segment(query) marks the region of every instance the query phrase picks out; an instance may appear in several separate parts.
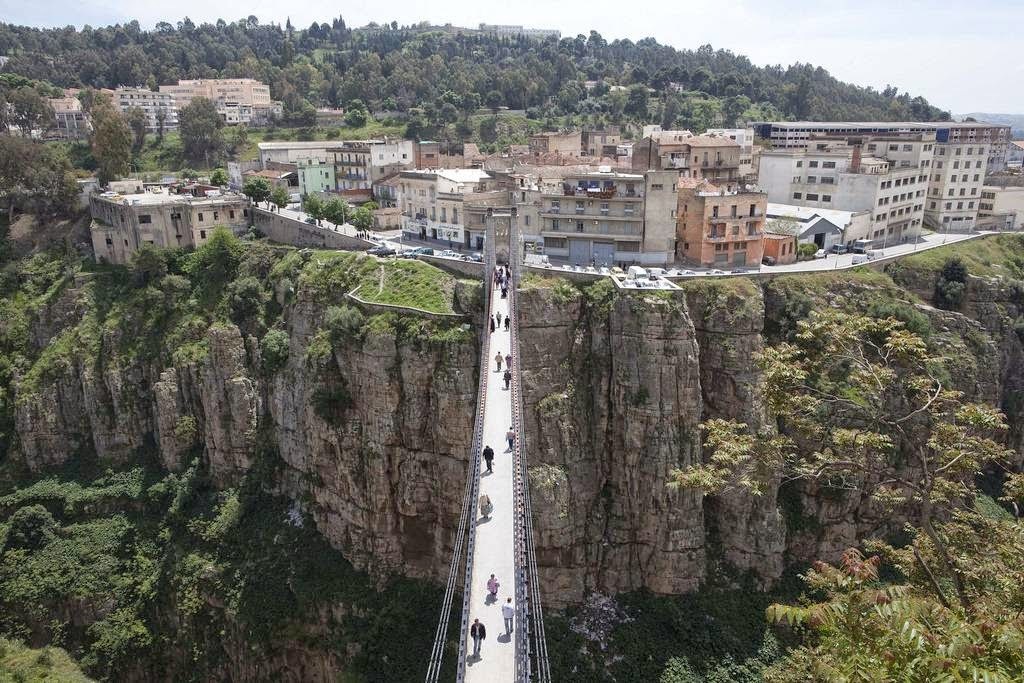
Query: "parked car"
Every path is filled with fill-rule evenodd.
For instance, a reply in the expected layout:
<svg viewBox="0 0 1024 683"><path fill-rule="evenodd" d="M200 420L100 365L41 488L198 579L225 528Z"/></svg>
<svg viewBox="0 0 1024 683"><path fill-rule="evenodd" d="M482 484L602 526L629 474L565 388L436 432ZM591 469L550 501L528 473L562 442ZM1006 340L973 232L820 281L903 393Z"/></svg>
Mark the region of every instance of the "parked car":
<svg viewBox="0 0 1024 683"><path fill-rule="evenodd" d="M434 255L434 249L429 247L418 247L403 252L398 255L402 258L416 258L422 255Z"/></svg>
<svg viewBox="0 0 1024 683"><path fill-rule="evenodd" d="M690 276L695 275L695 271L688 269L682 271L682 274L685 275Z"/></svg>
<svg viewBox="0 0 1024 683"><path fill-rule="evenodd" d="M444 257L451 258L459 258L460 254L458 252L448 249L450 250L443 250L436 255Z"/></svg>
<svg viewBox="0 0 1024 683"><path fill-rule="evenodd" d="M866 258L869 260L873 260L877 258L881 258L883 255L881 251L875 250L867 250L865 253Z"/></svg>
<svg viewBox="0 0 1024 683"><path fill-rule="evenodd" d="M819 249L815 252L814 257L816 259L823 259L827 257L828 253L827 251L823 249Z"/></svg>
<svg viewBox="0 0 1024 683"><path fill-rule="evenodd" d="M848 251L848 247L843 244L837 243L832 245L831 252L835 254L846 254Z"/></svg>
<svg viewBox="0 0 1024 683"><path fill-rule="evenodd" d="M483 261L483 257L481 253L471 253L473 254L464 255L462 258L467 261L482 263Z"/></svg>
<svg viewBox="0 0 1024 683"><path fill-rule="evenodd" d="M762 260L763 265L774 266L776 263L776 259L771 256L765 256Z"/></svg>
<svg viewBox="0 0 1024 683"><path fill-rule="evenodd" d="M316 225L317 222L315 218L308 216L305 219L305 223L312 225Z"/></svg>
<svg viewBox="0 0 1024 683"><path fill-rule="evenodd" d="M369 249L367 252L368 254L381 257L394 255L396 252L395 250L389 247L385 246L379 246Z"/></svg>

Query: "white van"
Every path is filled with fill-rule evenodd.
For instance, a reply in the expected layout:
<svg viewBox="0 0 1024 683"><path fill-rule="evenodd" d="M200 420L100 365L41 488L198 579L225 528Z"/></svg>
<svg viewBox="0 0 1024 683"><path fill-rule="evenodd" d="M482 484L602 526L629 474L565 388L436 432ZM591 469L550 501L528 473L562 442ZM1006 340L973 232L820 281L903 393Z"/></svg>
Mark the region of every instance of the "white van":
<svg viewBox="0 0 1024 683"><path fill-rule="evenodd" d="M629 267L627 272L629 279L647 279L648 275L644 267L634 265Z"/></svg>

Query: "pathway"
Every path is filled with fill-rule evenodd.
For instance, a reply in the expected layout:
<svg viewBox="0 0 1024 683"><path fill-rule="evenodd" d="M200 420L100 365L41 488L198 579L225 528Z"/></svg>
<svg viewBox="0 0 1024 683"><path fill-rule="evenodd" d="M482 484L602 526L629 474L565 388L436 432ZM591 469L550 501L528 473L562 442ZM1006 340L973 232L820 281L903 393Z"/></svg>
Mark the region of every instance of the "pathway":
<svg viewBox="0 0 1024 683"><path fill-rule="evenodd" d="M515 639L504 634L501 606L509 597L515 598L513 456L504 437L512 422L512 392L503 387L504 362L501 371L497 371L494 356L499 351L504 355L510 353L510 334L502 326L492 334L489 352L485 367L490 374L487 385L484 408L482 444L491 446L495 453L492 473L487 473L485 463L481 460L480 493L490 496L494 509L489 519L481 519L478 505L474 505L474 524L475 544L469 605L469 624L476 618L485 625L487 636L482 645L480 659L472 658L473 644L470 638L465 648L468 655L465 681L472 683L501 683L515 680ZM498 312L504 317L508 312L508 299L501 298L500 290L494 288L491 303L491 316ZM500 583L497 600L491 602L486 585L492 573Z"/></svg>

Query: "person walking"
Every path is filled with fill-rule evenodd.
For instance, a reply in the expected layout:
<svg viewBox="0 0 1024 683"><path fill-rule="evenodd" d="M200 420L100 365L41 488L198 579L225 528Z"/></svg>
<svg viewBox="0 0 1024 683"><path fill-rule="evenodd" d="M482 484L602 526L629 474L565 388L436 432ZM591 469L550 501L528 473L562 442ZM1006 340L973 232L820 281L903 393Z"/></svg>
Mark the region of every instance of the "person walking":
<svg viewBox="0 0 1024 683"><path fill-rule="evenodd" d="M510 317L506 315L504 318L504 329L505 331L509 331L510 327Z"/></svg>
<svg viewBox="0 0 1024 683"><path fill-rule="evenodd" d="M502 366L504 358L500 351L495 355L495 360L498 372L502 371Z"/></svg>
<svg viewBox="0 0 1024 683"><path fill-rule="evenodd" d="M494 457L494 452L492 448L488 445L483 449L482 454L483 458L486 464L487 472L493 472L492 465Z"/></svg>
<svg viewBox="0 0 1024 683"><path fill-rule="evenodd" d="M486 519L489 518L490 514L493 510L493 506L488 495L486 494L482 494L479 499L479 507L482 518Z"/></svg>
<svg viewBox="0 0 1024 683"><path fill-rule="evenodd" d="M512 366L512 357L511 353L507 353L505 357L505 363L508 369L511 370Z"/></svg>
<svg viewBox="0 0 1024 683"><path fill-rule="evenodd" d="M501 298L505 299L506 297L507 299L508 289L507 285L503 283L502 287L501 288Z"/></svg>
<svg viewBox="0 0 1024 683"><path fill-rule="evenodd" d="M504 374L503 378L505 386L504 385L505 390L508 390L513 377L511 371L507 368Z"/></svg>
<svg viewBox="0 0 1024 683"><path fill-rule="evenodd" d="M497 594L500 584L497 580L494 574L491 574L490 578L487 582L487 588L491 598L495 598Z"/></svg>
<svg viewBox="0 0 1024 683"><path fill-rule="evenodd" d="M474 623L471 627L470 632L471 637L474 643L473 657L480 658L480 650L482 641L486 638L486 630L483 624L479 622L479 619L474 619Z"/></svg>
<svg viewBox="0 0 1024 683"><path fill-rule="evenodd" d="M508 443L508 449L510 453L513 449L513 447L515 438L515 434L512 427L510 426L506 434L506 439Z"/></svg>
<svg viewBox="0 0 1024 683"><path fill-rule="evenodd" d="M493 318L491 318L489 323L490 327L490 332L493 334L495 332L496 328L495 322Z"/></svg>
<svg viewBox="0 0 1024 683"><path fill-rule="evenodd" d="M506 635L510 634L513 630L513 623L515 611L512 603L512 599L510 596L504 605L502 605L502 613L504 621L505 631Z"/></svg>
<svg viewBox="0 0 1024 683"><path fill-rule="evenodd" d="M495 318L497 325L501 326L502 322L502 315L500 312L496 312L498 313L495 313Z"/></svg>

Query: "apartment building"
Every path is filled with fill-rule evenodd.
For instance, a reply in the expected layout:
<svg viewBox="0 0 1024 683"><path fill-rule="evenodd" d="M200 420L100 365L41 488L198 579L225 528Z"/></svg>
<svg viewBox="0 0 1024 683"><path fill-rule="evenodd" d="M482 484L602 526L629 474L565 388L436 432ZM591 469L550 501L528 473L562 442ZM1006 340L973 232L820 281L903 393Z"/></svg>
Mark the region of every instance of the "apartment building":
<svg viewBox="0 0 1024 683"><path fill-rule="evenodd" d="M566 169L562 177L539 177L537 184L537 227L533 229L524 225L524 232L539 230L545 252L550 256L567 259L570 263L582 265L611 265L622 263L664 264L672 260L675 247L676 172L624 173L613 171L607 166L596 169Z"/></svg>
<svg viewBox="0 0 1024 683"><path fill-rule="evenodd" d="M754 143L755 137L753 128L710 128L704 134L708 136L726 138L735 142L740 146L739 167L739 174L741 178L747 179L756 174L757 168L754 156L756 151Z"/></svg>
<svg viewBox="0 0 1024 683"><path fill-rule="evenodd" d="M340 191L355 190L370 190L372 185L370 168L371 160L371 153L370 144L365 141L349 141L327 150L329 156L328 163L333 163L335 170L336 189Z"/></svg>
<svg viewBox="0 0 1024 683"><path fill-rule="evenodd" d="M65 97L48 99L53 110L55 121L54 127L46 133L47 137L51 137L59 139L81 139L87 137L92 129L91 123L88 116L84 111L80 101L77 96L77 90L66 91Z"/></svg>
<svg viewBox="0 0 1024 683"><path fill-rule="evenodd" d="M557 154L567 157L581 157L582 146L582 135L580 131L574 131L565 133L553 132L547 132L531 135L528 141L530 154L536 156L551 154Z"/></svg>
<svg viewBox="0 0 1024 683"><path fill-rule="evenodd" d="M801 148L790 148L762 151L759 158L758 184L768 193L768 202L856 212L871 211L871 224L868 235L846 234L843 239L848 245L857 239L870 239L880 245L916 238L921 228L935 149L934 131L904 136L848 136L816 137Z"/></svg>
<svg viewBox="0 0 1024 683"><path fill-rule="evenodd" d="M600 158L617 158L618 148L622 141L621 132L617 126L611 126L600 130L582 130L581 135L581 151L583 155Z"/></svg>
<svg viewBox="0 0 1024 683"><path fill-rule="evenodd" d="M179 109L186 107L196 98L203 98L211 100L217 108L219 114L230 124L242 123L263 124L275 117L280 117L283 109L281 103L271 100L269 86L249 77L238 79L214 79L180 80L176 85L160 85L160 91L173 97Z"/></svg>
<svg viewBox="0 0 1024 683"><path fill-rule="evenodd" d="M237 234L243 233L248 227L248 200L243 195L212 193L199 196L187 193L179 194L165 188L158 191L124 194L109 192L91 195L89 201L92 218L91 237L97 261L122 264L128 263L137 251L145 244L163 248L200 246L211 236L214 227L225 226Z"/></svg>
<svg viewBox="0 0 1024 683"><path fill-rule="evenodd" d="M684 178L698 178L720 184L740 181L742 176L740 169L741 145L729 138L709 135L694 135L688 131L655 131L649 136L634 144L631 157L632 171L643 172L650 170L675 170Z"/></svg>
<svg viewBox="0 0 1024 683"><path fill-rule="evenodd" d="M924 217L927 225L936 230L961 232L975 229L990 151L988 145L977 142L969 142L972 138L958 136L936 144L934 161L929 177L928 199Z"/></svg>
<svg viewBox="0 0 1024 683"><path fill-rule="evenodd" d="M120 87L113 91L113 101L125 115L134 108L142 109L146 117L146 132L157 133L161 128L160 118L163 117L162 130L167 131L177 130L178 126L178 108L176 100L172 94L165 92L156 92L141 88Z"/></svg>
<svg viewBox="0 0 1024 683"><path fill-rule="evenodd" d="M705 267L759 267L763 256L763 232L768 195L754 186L719 187L702 178L682 178L678 180L677 238L677 259Z"/></svg>
<svg viewBox="0 0 1024 683"><path fill-rule="evenodd" d="M297 167L299 193L304 196L334 192L337 186L334 163L313 159L308 159L298 162Z"/></svg>
<svg viewBox="0 0 1024 683"><path fill-rule="evenodd" d="M402 231L413 238L442 242L476 248L483 235L483 229L474 230L467 224L466 198L486 192L486 181L491 177L487 172L477 169L430 169L426 170L406 170L383 182L394 187L398 205L402 212ZM495 198L505 204L507 200L507 192Z"/></svg>
<svg viewBox="0 0 1024 683"><path fill-rule="evenodd" d="M526 28L520 25L499 25L480 23L478 30L482 33L490 35L515 37L520 36L534 39L543 40L553 36L557 41L561 36L560 31L551 29L544 29Z"/></svg>

